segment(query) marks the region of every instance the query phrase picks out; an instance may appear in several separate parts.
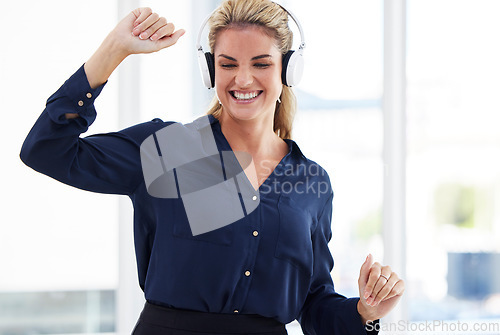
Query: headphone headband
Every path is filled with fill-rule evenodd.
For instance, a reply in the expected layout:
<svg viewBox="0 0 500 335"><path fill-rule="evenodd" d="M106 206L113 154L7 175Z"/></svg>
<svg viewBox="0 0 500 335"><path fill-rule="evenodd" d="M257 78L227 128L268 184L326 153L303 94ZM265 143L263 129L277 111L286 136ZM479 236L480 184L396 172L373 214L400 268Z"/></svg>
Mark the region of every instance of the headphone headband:
<svg viewBox="0 0 500 335"><path fill-rule="evenodd" d="M298 28L301 40L299 47L300 50L304 49L306 45L305 43L305 39L301 24L300 23L299 21L293 13L282 6L283 5L278 4L292 19L294 21Z"/></svg>
<svg viewBox="0 0 500 335"><path fill-rule="evenodd" d="M305 42L304 31L303 33L302 27L300 23L294 14L281 5L277 3L274 4L276 4L282 8L292 19L295 23L298 28L301 40L300 44L299 49L304 49L306 45ZM196 49L200 51L204 51L201 45L201 39L203 31L208 22L212 16L218 9L217 7L216 9L209 14L204 20L201 25L197 38L196 45Z"/></svg>
<svg viewBox="0 0 500 335"><path fill-rule="evenodd" d="M279 6L290 16L297 26L300 34L301 42L297 51L288 51L283 57L282 81L285 86L294 86L299 82L302 75L303 65L303 49L306 47L304 34L300 23L294 14L276 2L272 2ZM202 23L197 37L196 46L198 53L198 59L203 82L208 89L215 87L215 68L213 56L210 52L204 52L201 43L201 37L204 29L211 17L218 9L217 7L211 14L206 17Z"/></svg>

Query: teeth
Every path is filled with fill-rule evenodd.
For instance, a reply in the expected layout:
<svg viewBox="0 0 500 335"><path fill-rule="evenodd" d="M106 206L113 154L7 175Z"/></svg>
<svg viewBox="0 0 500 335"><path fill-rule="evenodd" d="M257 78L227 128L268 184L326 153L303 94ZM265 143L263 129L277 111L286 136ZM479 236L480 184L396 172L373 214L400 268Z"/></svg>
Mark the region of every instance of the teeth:
<svg viewBox="0 0 500 335"><path fill-rule="evenodd" d="M235 97L240 100L247 100L255 98L258 94L258 92L247 93L243 93L237 92L235 90L234 95Z"/></svg>

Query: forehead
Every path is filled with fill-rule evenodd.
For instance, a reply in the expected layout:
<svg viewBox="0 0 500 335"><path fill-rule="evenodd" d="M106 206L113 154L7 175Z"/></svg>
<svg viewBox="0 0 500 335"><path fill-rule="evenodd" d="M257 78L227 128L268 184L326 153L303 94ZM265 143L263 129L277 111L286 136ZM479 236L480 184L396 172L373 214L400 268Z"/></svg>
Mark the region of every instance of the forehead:
<svg viewBox="0 0 500 335"><path fill-rule="evenodd" d="M215 46L214 54L238 55L245 55L251 57L262 54L281 55L279 49L277 48L275 39L269 35L264 28L253 25L241 27L234 27L220 31L217 35Z"/></svg>

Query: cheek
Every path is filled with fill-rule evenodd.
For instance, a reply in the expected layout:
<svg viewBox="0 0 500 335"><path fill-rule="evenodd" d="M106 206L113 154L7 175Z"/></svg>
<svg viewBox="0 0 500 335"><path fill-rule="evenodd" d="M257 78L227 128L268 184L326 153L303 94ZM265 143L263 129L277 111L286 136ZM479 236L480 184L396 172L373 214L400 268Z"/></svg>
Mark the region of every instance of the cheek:
<svg viewBox="0 0 500 335"><path fill-rule="evenodd" d="M224 71L219 71L221 72L216 72L215 77L215 90L218 97L220 101L222 101L226 100L226 96L228 88L229 83L230 84L231 80L228 76L224 74Z"/></svg>
<svg viewBox="0 0 500 335"><path fill-rule="evenodd" d="M272 75L273 77L273 84L281 87L282 83L281 77L282 71L282 67L280 66L276 66L274 70Z"/></svg>
<svg viewBox="0 0 500 335"><path fill-rule="evenodd" d="M273 70L273 73L268 74L264 80L266 81L268 88L268 90L277 91L281 92L282 87L281 72L279 71L274 72Z"/></svg>
<svg viewBox="0 0 500 335"><path fill-rule="evenodd" d="M228 84L228 80L227 75L224 71L218 71L216 68L215 73L215 83L216 87L218 86L222 88L225 88L222 86L224 86Z"/></svg>

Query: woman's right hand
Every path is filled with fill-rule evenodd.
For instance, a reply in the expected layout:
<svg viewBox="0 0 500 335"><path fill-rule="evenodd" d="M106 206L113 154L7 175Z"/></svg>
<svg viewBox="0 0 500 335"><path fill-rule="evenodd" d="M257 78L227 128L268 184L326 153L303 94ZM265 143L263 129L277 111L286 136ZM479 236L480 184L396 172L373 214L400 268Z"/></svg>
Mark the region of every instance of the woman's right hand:
<svg viewBox="0 0 500 335"><path fill-rule="evenodd" d="M148 7L135 9L121 21L117 25L106 38L98 49L85 64L84 69L91 87L95 88L106 82L111 74L120 63L128 56L132 54L147 53L155 52L173 45L186 32L182 29L176 31L173 23L168 22L165 18L160 16Z"/></svg>
<svg viewBox="0 0 500 335"><path fill-rule="evenodd" d="M181 29L176 31L173 23L167 21L165 18L154 12L149 8L138 8L134 10L119 23L107 38L112 40L115 47L119 48L123 55L127 56L131 54L148 53L155 52L173 45L183 35L185 31Z"/></svg>

